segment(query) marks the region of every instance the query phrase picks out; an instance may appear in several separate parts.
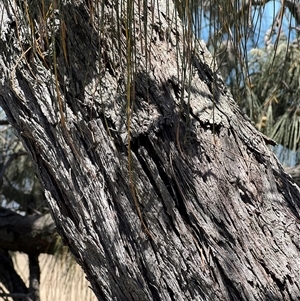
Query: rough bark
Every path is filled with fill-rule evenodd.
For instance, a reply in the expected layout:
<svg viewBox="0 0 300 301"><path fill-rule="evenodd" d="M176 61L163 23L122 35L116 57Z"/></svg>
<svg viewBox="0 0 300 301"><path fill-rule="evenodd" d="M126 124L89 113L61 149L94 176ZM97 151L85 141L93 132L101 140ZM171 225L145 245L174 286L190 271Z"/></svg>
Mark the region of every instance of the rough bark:
<svg viewBox="0 0 300 301"><path fill-rule="evenodd" d="M131 40L126 39L125 13L127 3L84 1L79 0L71 4L63 0L55 13L40 16L38 9L29 8L29 15L37 29L34 45L29 45L30 30L18 19L24 12L16 2L14 10L10 3L0 4L3 16L0 46L1 86L0 104L32 157L41 180L58 229L86 273L99 300L298 300L300 296L299 285L300 260L299 205L300 190L282 168L266 144L273 143L256 131L234 102L222 81L213 71L211 57L201 42L189 43L187 34L181 30L172 6L159 1L141 6L139 0L130 23L135 29ZM56 68L52 68L53 50L56 49ZM129 54L134 52L134 66L129 61ZM54 23L48 33L40 29ZM144 26L147 13L148 23Z"/></svg>

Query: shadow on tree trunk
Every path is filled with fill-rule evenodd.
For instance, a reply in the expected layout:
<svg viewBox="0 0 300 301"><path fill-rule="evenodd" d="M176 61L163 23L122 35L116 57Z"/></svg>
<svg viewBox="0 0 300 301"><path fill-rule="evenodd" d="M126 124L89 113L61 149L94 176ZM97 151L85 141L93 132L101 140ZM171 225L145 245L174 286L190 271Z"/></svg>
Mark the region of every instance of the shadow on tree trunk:
<svg viewBox="0 0 300 301"><path fill-rule="evenodd" d="M1 60L5 70L0 103L30 154L42 183L58 230L84 270L99 300L296 300L299 296L299 232L298 228L299 206L299 189L285 173L268 146L272 141L257 132L235 103L221 79L214 70L212 58L201 41L192 40L176 17L172 2L159 1L159 8L153 4L138 6L140 2L89 2L79 1L71 5L62 1L59 7L49 15L31 16L40 27L42 22L52 24L52 31L45 32L50 43L43 58L38 52L25 60L15 32L11 37L15 42L7 46L13 57L3 54ZM14 11L8 3L1 9L8 10L6 22ZM139 8L133 11L133 3ZM88 4L95 4L94 10Z"/></svg>

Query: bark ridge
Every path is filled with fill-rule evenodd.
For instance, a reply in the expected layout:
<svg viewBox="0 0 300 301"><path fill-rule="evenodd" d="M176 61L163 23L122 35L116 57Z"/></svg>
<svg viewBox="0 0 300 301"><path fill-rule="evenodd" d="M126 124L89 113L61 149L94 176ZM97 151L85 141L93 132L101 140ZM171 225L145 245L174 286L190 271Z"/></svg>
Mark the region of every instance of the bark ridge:
<svg viewBox="0 0 300 301"><path fill-rule="evenodd" d="M182 29L171 2L167 5L162 1L152 2L141 7L139 1L117 2L77 1L72 4L62 0L60 6L47 17L37 9L30 8L31 16L40 30L33 46L26 46L29 28L23 27L15 12L24 13L22 6L13 7L7 2L0 4L3 17L0 64L2 73L0 103L34 161L59 231L85 271L99 300L299 300L300 247L299 220L299 188L284 171L267 145L270 141L256 131L234 102L221 79L214 71L212 58L201 41L189 40L189 34ZM137 8L131 12L129 33L123 9L130 3ZM137 211L136 198L143 220L154 238L150 240L144 231ZM146 16L152 21L143 26L141 22ZM52 23L51 31L41 30ZM3 47L8 39L15 41ZM53 68L53 55L57 61ZM134 192L130 186L132 180L134 184Z"/></svg>

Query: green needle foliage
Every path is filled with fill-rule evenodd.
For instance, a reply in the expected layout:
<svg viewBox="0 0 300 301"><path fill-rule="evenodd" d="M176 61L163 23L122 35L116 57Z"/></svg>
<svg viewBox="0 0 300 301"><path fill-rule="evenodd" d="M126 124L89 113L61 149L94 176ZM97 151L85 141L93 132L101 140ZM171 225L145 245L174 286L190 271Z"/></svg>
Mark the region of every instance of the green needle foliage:
<svg viewBox="0 0 300 301"><path fill-rule="evenodd" d="M299 149L299 83L300 67L299 60L300 56L299 45L299 31L298 27L300 23L300 4L296 1L283 1L279 2L273 1L228 1L201 1L203 15L207 22L208 38L208 46L214 55L218 68L227 84L228 84L235 99L251 119L258 129L276 141L287 154L291 151L295 154ZM264 19L268 11L268 16L274 15L268 20ZM292 163L287 161L283 162L289 165L297 162ZM277 155L282 156L278 151Z"/></svg>
<svg viewBox="0 0 300 301"><path fill-rule="evenodd" d="M286 41L283 41L278 45L276 55L273 48L255 49L251 51L252 57L249 66L254 71L250 74L248 84L245 88L245 107L248 107L247 113L251 116L258 128L266 134L274 139L280 144L294 151L299 148L299 124L299 95L300 53L299 48L294 45L288 45Z"/></svg>

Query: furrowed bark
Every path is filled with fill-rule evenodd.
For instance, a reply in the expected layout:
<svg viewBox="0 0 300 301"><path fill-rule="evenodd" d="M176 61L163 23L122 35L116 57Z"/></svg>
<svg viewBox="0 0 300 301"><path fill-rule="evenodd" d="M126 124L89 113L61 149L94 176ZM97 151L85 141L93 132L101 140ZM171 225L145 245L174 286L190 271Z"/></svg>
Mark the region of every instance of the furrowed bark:
<svg viewBox="0 0 300 301"><path fill-rule="evenodd" d="M9 2L1 6L4 16L0 63L3 72L0 103L33 159L59 231L85 271L99 300L297 300L299 296L299 195L299 189L282 168L267 145L272 142L258 133L236 105L221 79L213 70L213 60L201 41L191 42L189 30L182 30L172 5L160 1L142 6L140 1L130 2L135 8L132 19L126 20L129 15L125 1L113 2L78 1L72 4L62 0L60 6L46 15L33 8L29 9L30 20L40 29L33 46L25 46L31 31L22 26L15 11L25 14L17 4L14 10ZM142 220L152 235L147 235ZM4 44L10 38L13 42Z"/></svg>

